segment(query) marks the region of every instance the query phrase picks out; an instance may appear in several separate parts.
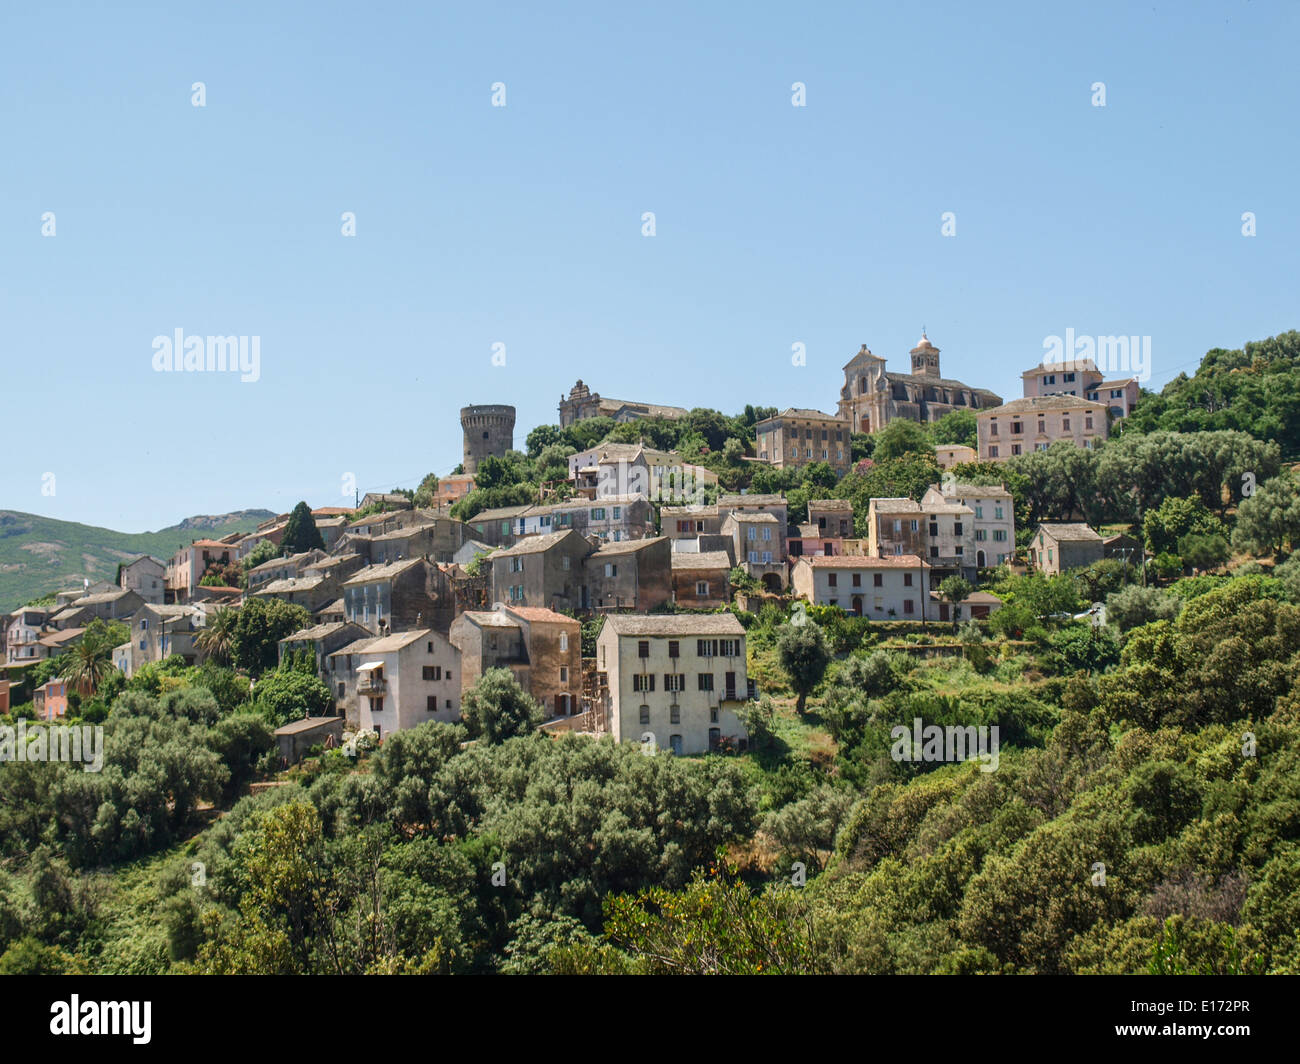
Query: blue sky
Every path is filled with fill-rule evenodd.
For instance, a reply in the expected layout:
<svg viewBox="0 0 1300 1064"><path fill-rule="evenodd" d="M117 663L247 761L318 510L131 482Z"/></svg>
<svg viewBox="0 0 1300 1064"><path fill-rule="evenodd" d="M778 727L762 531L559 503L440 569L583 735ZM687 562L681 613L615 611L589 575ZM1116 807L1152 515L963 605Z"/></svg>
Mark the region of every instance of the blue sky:
<svg viewBox="0 0 1300 1064"><path fill-rule="evenodd" d="M834 409L844 364L864 342L902 371L923 324L942 352L944 373L1013 398L1050 334L1151 336L1153 387L1194 366L1204 352L1298 327L1296 3L1128 4L547 5L285 4L7 5L0 19L0 296L8 454L0 467L0 506L137 532L232 508L340 504L345 473L365 492L448 472L460 461L459 407L473 402L516 405L518 445L532 425L555 422L557 401L579 377L606 396L737 411L746 403ZM153 371L153 337L184 333L260 336L261 379ZM340 235L342 212L355 211L357 236ZM1257 236L1242 237L1242 212L1256 212ZM506 84L506 107L491 107L492 83ZM792 83L806 84L806 107L791 107ZM191 106L193 82L206 84L206 107ZM956 214L956 236L940 235L943 212ZM807 365L791 366L791 344L806 345ZM1106 83L1106 107L1091 106L1095 81ZM655 212L656 236L641 236L644 211ZM45 211L55 212L56 236L40 235ZM505 367L490 362L496 342L506 344Z"/></svg>

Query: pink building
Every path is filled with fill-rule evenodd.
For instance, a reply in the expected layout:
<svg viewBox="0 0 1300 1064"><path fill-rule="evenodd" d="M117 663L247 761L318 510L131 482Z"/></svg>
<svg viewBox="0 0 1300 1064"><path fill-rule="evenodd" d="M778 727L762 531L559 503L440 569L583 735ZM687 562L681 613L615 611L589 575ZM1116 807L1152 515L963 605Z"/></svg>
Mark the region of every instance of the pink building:
<svg viewBox="0 0 1300 1064"><path fill-rule="evenodd" d="M65 718L68 708L68 692L67 681L61 678L54 678L36 689L33 696L33 706L38 719L49 721Z"/></svg>

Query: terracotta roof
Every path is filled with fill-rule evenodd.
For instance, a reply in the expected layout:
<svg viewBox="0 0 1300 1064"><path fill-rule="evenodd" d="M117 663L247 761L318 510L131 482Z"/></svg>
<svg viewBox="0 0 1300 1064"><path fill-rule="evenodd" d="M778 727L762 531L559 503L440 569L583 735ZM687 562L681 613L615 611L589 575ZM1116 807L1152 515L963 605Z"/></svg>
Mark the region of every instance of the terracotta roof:
<svg viewBox="0 0 1300 1064"><path fill-rule="evenodd" d="M541 622L558 623L571 622L575 625L579 623L576 619L568 617L550 609L541 607L529 607L523 606L517 607L506 605L505 610L509 614L530 622Z"/></svg>

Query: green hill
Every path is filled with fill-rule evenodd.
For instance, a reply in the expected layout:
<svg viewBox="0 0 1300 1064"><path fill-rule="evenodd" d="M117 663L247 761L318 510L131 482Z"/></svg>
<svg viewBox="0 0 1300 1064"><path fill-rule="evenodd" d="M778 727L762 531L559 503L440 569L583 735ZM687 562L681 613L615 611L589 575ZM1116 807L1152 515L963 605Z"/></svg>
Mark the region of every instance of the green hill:
<svg viewBox="0 0 1300 1064"><path fill-rule="evenodd" d="M82 579L114 581L119 563L146 552L165 562L177 549L198 538L218 538L234 531L252 531L257 525L275 515L270 511L258 509L217 515L191 517L173 526L155 532L126 533L14 511L0 510L0 612L12 610L36 598L79 584Z"/></svg>

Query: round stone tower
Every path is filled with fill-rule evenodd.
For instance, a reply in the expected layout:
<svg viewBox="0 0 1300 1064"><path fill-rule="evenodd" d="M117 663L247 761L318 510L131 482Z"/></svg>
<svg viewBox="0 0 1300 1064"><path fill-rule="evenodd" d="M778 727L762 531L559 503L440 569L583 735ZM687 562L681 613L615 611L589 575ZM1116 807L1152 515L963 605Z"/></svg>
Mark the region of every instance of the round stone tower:
<svg viewBox="0 0 1300 1064"><path fill-rule="evenodd" d="M471 405L461 409L460 416L464 440L463 464L465 474L474 475L480 462L490 454L501 458L512 446L516 412L512 405Z"/></svg>

